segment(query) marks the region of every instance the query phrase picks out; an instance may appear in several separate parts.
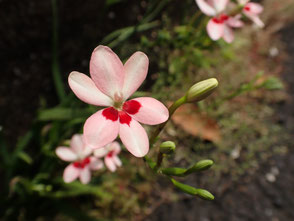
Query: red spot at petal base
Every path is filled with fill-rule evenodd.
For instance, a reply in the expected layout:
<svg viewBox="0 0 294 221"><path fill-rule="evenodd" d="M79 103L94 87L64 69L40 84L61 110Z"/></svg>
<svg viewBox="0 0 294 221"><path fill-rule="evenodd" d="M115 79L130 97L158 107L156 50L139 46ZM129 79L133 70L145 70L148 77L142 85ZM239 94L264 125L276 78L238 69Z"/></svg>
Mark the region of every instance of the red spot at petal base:
<svg viewBox="0 0 294 221"><path fill-rule="evenodd" d="M110 151L107 155L107 157L111 157L110 158L114 155L114 151Z"/></svg>
<svg viewBox="0 0 294 221"><path fill-rule="evenodd" d="M134 114L138 113L139 110L142 106L138 101L134 100L130 100L126 102L123 105L123 110L128 113L133 115Z"/></svg>
<svg viewBox="0 0 294 221"><path fill-rule="evenodd" d="M129 126L130 126L130 123L132 119L126 112L122 111L120 111L119 114L120 123L123 124L125 123L126 124Z"/></svg>
<svg viewBox="0 0 294 221"><path fill-rule="evenodd" d="M117 121L118 119L118 111L112 107L108 107L110 108L107 108L102 111L102 115L108 120Z"/></svg>
<svg viewBox="0 0 294 221"><path fill-rule="evenodd" d="M222 14L218 17L216 17L212 18L213 22L217 23L218 24L222 24L229 19L229 16L225 14Z"/></svg>
<svg viewBox="0 0 294 221"><path fill-rule="evenodd" d="M73 166L77 168L83 168L90 163L90 158L88 157L86 158L81 161L77 161L73 163Z"/></svg>
<svg viewBox="0 0 294 221"><path fill-rule="evenodd" d="M250 7L249 6L245 6L244 9L244 10L249 11L250 11Z"/></svg>

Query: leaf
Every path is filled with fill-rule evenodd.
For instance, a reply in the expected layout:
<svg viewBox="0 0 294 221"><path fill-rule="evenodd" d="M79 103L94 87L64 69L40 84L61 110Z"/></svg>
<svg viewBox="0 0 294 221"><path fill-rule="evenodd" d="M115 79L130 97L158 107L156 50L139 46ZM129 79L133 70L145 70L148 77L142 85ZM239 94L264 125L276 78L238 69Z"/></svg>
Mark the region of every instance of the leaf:
<svg viewBox="0 0 294 221"><path fill-rule="evenodd" d="M215 120L211 118L209 118L206 114L198 112L197 108L195 104L185 104L178 108L178 110L173 114L172 118L171 118L174 123L181 128L186 132L194 136L197 136L203 139L211 141L215 143L218 143L221 139L220 131L218 126Z"/></svg>

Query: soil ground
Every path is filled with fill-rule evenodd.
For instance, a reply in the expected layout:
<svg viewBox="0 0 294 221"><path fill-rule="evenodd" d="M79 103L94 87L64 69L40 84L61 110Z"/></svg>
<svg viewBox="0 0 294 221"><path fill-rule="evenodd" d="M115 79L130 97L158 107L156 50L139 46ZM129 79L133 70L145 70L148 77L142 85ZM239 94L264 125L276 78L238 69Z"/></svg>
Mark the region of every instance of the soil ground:
<svg viewBox="0 0 294 221"><path fill-rule="evenodd" d="M170 221L252 221L290 221L294 220L294 175L294 151L292 146L287 154L273 156L265 163L253 174L246 174L239 178L237 182L230 181L230 177L223 177L221 181L209 189L216 190L216 199L212 202L207 202L182 194L182 199L172 203L161 204L145 221L169 220ZM294 56L294 22L285 28L280 32L280 36L286 47L288 58L284 65L284 70L282 76L287 85L287 90L290 98L285 102L276 106L276 116L275 120L281 124L293 134L294 124L294 89L292 85L294 84L294 64L293 60ZM196 177L194 177L194 182L190 182L195 184Z"/></svg>

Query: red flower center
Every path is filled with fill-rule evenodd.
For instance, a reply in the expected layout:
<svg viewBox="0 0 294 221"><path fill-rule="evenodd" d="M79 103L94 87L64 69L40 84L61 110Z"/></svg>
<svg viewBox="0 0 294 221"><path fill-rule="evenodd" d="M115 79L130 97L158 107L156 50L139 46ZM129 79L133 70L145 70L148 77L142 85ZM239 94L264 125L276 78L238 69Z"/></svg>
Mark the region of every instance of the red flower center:
<svg viewBox="0 0 294 221"><path fill-rule="evenodd" d="M221 14L219 17L215 17L212 19L215 23L220 24L222 24L229 19L229 16L225 14Z"/></svg>
<svg viewBox="0 0 294 221"><path fill-rule="evenodd" d="M119 111L112 107L107 108L102 111L102 115L108 120L117 121L119 117L119 119L121 124L125 124L124 123L130 126L130 123L132 119L133 118L128 115L130 114L132 115L138 113L138 112L142 105L137 101L135 100L131 100L126 102L123 104L123 110Z"/></svg>
<svg viewBox="0 0 294 221"><path fill-rule="evenodd" d="M84 159L83 160L74 162L73 165L74 167L79 168L83 168L90 163L90 158L88 157Z"/></svg>

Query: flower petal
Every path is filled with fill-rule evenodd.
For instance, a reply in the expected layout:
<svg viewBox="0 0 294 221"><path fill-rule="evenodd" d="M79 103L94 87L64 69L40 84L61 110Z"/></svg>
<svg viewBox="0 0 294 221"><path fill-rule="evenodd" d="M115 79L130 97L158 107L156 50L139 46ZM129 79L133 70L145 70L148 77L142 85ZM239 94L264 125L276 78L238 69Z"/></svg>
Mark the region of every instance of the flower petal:
<svg viewBox="0 0 294 221"><path fill-rule="evenodd" d="M93 170L97 170L102 169L104 165L103 166L103 162L99 159L98 159L95 157L90 157L90 169Z"/></svg>
<svg viewBox="0 0 294 221"><path fill-rule="evenodd" d="M118 156L114 155L116 156L113 156L113 160L116 165L116 166L120 167L122 164L122 163Z"/></svg>
<svg viewBox="0 0 294 221"><path fill-rule="evenodd" d="M121 149L120 144L116 141L109 144L109 145L112 151L114 151L114 152L116 155L120 153Z"/></svg>
<svg viewBox="0 0 294 221"><path fill-rule="evenodd" d="M223 38L227 43L231 43L234 39L234 35L232 30L229 26L225 25L224 29L224 33Z"/></svg>
<svg viewBox="0 0 294 221"><path fill-rule="evenodd" d="M238 15L237 15L233 17L229 17L228 21L225 23L231 27L235 28L239 28L243 26L245 24L240 20L241 16L239 13Z"/></svg>
<svg viewBox="0 0 294 221"><path fill-rule="evenodd" d="M98 106L110 106L112 103L112 99L100 91L92 80L92 79L87 76L87 75L74 71L75 72L71 72L68 78L68 82L70 87L77 97L81 100L89 104L90 104Z"/></svg>
<svg viewBox="0 0 294 221"><path fill-rule="evenodd" d="M247 3L244 8L244 11L250 13L257 15L258 14L262 13L263 9L263 6L257 3L249 2L251 3ZM249 10L246 10L247 9Z"/></svg>
<svg viewBox="0 0 294 221"><path fill-rule="evenodd" d="M124 66L125 73L125 77L124 82L122 93L125 101L129 96L130 96L138 89L145 79L147 74L148 70L149 61L147 56L142 52L136 52L128 59Z"/></svg>
<svg viewBox="0 0 294 221"><path fill-rule="evenodd" d="M207 25L207 30L209 37L213 40L217 40L221 38L223 36L224 32L224 24L222 23L218 23L213 20L215 19L210 19Z"/></svg>
<svg viewBox="0 0 294 221"><path fill-rule="evenodd" d="M100 147L102 148L98 148L94 150L94 156L98 158L102 158L102 157L106 156L109 151L108 150L106 147Z"/></svg>
<svg viewBox="0 0 294 221"><path fill-rule="evenodd" d="M228 0L212 0L213 2L214 8L216 9L217 13L219 13L225 10L226 7L228 3Z"/></svg>
<svg viewBox="0 0 294 221"><path fill-rule="evenodd" d="M106 111L111 109L109 108L98 111L87 119L84 125L84 137L86 144L95 149L98 148L102 147L111 142L117 137L119 130L118 115L118 113L116 117L115 113L109 112L109 113ZM107 113L108 115L104 114Z"/></svg>
<svg viewBox="0 0 294 221"><path fill-rule="evenodd" d="M65 183L69 183L75 180L79 177L80 173L80 169L75 167L73 164L68 165L65 169L63 174L63 178Z"/></svg>
<svg viewBox="0 0 294 221"><path fill-rule="evenodd" d="M57 147L56 151L55 151L57 156L61 159L65 161L71 162L77 160L78 158L77 154L70 148L68 147L64 147L60 146L62 147Z"/></svg>
<svg viewBox="0 0 294 221"><path fill-rule="evenodd" d="M89 166L85 166L80 172L80 176L79 176L81 183L86 184L88 184L90 182L91 178L91 172Z"/></svg>
<svg viewBox="0 0 294 221"><path fill-rule="evenodd" d="M149 142L147 134L145 130L136 120L132 119L129 124L129 125L125 123L121 124L120 122L119 132L120 138L127 149L130 153L137 157L142 157L146 155L148 153L149 149Z"/></svg>
<svg viewBox="0 0 294 221"><path fill-rule="evenodd" d="M259 17L258 15L254 15L250 13L245 13L247 17L253 21L255 25L256 25L260 28L263 28L264 27L264 23L263 22Z"/></svg>
<svg viewBox="0 0 294 221"><path fill-rule="evenodd" d="M215 16L217 13L213 6L205 1L206 0L196 0L196 2L200 10L205 14L209 16Z"/></svg>
<svg viewBox="0 0 294 221"><path fill-rule="evenodd" d="M116 171L116 166L114 162L112 157L105 157L104 161L107 168L112 172Z"/></svg>
<svg viewBox="0 0 294 221"><path fill-rule="evenodd" d="M128 114L141 123L150 125L154 125L159 124L164 122L168 119L169 115L168 109L160 102L157 100L153 98L149 97L142 97L134 99L129 101L137 101L141 105L137 112L138 113L133 114L128 112Z"/></svg>
<svg viewBox="0 0 294 221"><path fill-rule="evenodd" d="M114 99L117 96L122 96L121 91L123 87L124 75L124 68L122 63L117 55L108 47L100 45L93 51L90 62L90 74L95 84L101 92L109 96Z"/></svg>
<svg viewBox="0 0 294 221"><path fill-rule="evenodd" d="M83 135L81 134L76 134L74 135L73 135L70 142L70 146L75 153L80 154L83 150L84 143L83 139Z"/></svg>

